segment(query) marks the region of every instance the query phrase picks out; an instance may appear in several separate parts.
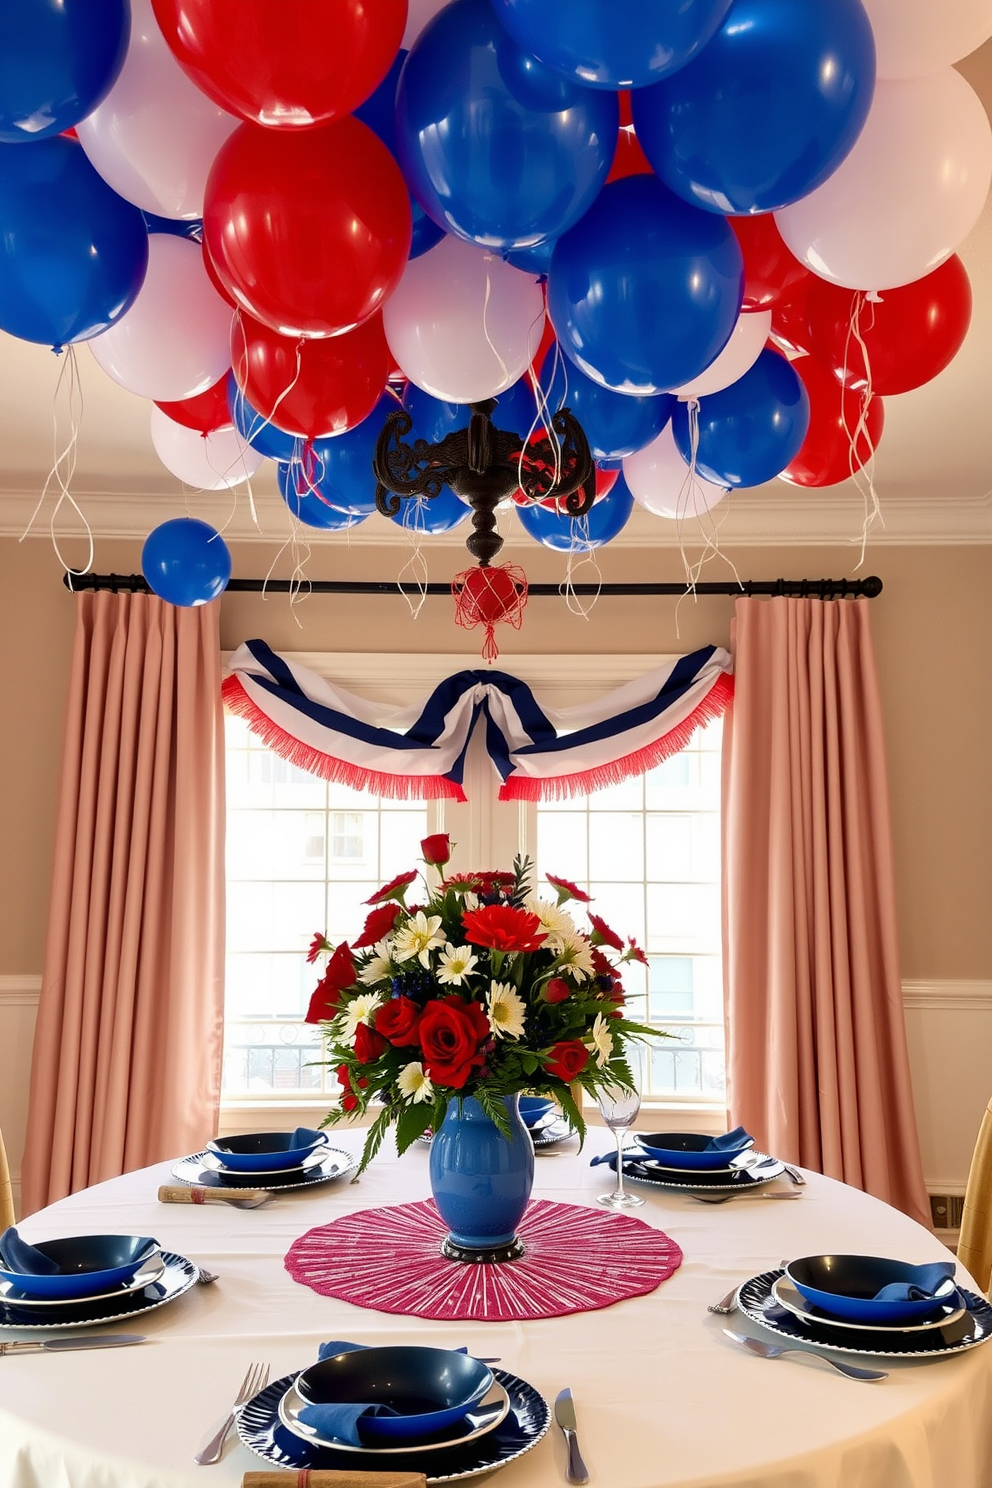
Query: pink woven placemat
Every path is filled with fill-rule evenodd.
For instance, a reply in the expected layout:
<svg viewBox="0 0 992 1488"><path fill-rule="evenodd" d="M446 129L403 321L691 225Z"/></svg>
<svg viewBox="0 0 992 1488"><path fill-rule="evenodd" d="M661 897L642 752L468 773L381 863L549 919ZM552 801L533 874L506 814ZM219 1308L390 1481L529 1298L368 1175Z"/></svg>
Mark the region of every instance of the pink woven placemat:
<svg viewBox="0 0 992 1488"><path fill-rule="evenodd" d="M284 1261L292 1278L320 1293L373 1309L434 1319L507 1321L543 1318L606 1307L624 1299L651 1292L681 1265L682 1251L670 1237L636 1218L545 1200L532 1200L517 1230L526 1248L521 1259L500 1265L455 1263L440 1255L440 1242L448 1230L431 1200L358 1212L310 1230L294 1242Z"/></svg>

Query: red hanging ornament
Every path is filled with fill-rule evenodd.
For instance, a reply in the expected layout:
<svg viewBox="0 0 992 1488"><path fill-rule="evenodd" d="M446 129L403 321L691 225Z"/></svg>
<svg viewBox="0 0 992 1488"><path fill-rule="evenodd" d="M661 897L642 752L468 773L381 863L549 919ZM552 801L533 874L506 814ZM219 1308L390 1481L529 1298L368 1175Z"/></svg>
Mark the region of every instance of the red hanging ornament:
<svg viewBox="0 0 992 1488"><path fill-rule="evenodd" d="M468 629L484 626L485 638L481 654L484 660L491 662L497 659L499 652L494 635L495 624L506 623L519 631L528 596L528 586L525 573L517 564L473 567L458 574L452 579L452 595L455 600L455 624Z"/></svg>

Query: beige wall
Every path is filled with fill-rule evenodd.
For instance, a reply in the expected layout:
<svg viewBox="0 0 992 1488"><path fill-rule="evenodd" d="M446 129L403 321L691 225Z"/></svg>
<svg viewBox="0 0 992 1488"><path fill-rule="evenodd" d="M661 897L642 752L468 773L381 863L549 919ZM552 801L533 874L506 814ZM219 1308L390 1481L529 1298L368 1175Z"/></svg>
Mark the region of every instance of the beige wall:
<svg viewBox="0 0 992 1488"><path fill-rule="evenodd" d="M904 978L992 979L992 917L987 906L992 864L992 696L981 660L984 640L992 631L992 549L982 548L876 549L866 566L886 584L872 611L888 738ZM0 539L0 689L6 717L0 731L0 975L35 973L41 968L65 689L73 626L73 603L47 542ZM229 595L223 600L222 631L225 648L258 634L277 649L464 652L467 660L478 656L478 636L453 627L449 599L430 598L414 624L402 599L312 597L291 613L285 596ZM587 622L568 613L561 598L534 598L525 615L523 630L502 637L504 664L520 652L686 651L711 641L727 645L733 601L722 597L682 602L676 634L674 599L600 599ZM851 572L850 549L739 549L734 557L742 577L817 577ZM312 577L392 578L402 560L392 550L318 548L308 569ZM677 552L605 549L599 557L604 580L678 579L682 573ZM99 571L131 572L138 564L137 544L103 542L98 545ZM533 580L558 580L564 567L560 556L531 548L518 553ZM237 575L262 575L272 556L263 545L244 545L234 554ZM431 555L432 579L447 578L463 561L456 549L443 549ZM723 577L730 572L714 563L706 577Z"/></svg>

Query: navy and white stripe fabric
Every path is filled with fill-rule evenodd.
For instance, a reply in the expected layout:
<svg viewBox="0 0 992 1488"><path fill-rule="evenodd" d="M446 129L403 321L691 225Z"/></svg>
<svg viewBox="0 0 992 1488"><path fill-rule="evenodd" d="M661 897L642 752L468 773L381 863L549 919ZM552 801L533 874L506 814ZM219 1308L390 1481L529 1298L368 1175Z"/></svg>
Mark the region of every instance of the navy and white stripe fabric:
<svg viewBox="0 0 992 1488"><path fill-rule="evenodd" d="M224 687L225 702L278 754L312 773L390 798L465 800L462 784L466 751L476 725L483 727L487 750L502 781L499 798L536 800L580 795L646 771L683 747L699 725L723 712L732 695L731 656L712 645L667 663L591 702L561 710L543 709L526 683L506 673L489 669L462 671L442 681L424 702L399 708L364 699L277 655L261 640L251 640L234 652Z"/></svg>

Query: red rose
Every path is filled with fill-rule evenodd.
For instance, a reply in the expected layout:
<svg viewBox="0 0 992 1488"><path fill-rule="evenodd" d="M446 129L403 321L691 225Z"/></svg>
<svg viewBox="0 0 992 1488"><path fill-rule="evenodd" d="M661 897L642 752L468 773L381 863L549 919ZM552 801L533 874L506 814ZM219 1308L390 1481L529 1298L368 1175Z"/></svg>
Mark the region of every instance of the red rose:
<svg viewBox="0 0 992 1488"><path fill-rule="evenodd" d="M360 949L374 946L391 932L401 911L401 906L395 902L387 902L372 909L367 918L360 937L354 944L354 949Z"/></svg>
<svg viewBox="0 0 992 1488"><path fill-rule="evenodd" d="M625 948L622 938L606 924L601 917L589 911L589 919L594 931L590 939L593 944L605 944L622 952Z"/></svg>
<svg viewBox="0 0 992 1488"><path fill-rule="evenodd" d="M324 976L312 995L305 1022L316 1023L332 1019L340 1008L340 992L355 982L355 967L348 942L342 942L335 951L328 964Z"/></svg>
<svg viewBox="0 0 992 1488"><path fill-rule="evenodd" d="M545 1068L547 1074L560 1079L566 1083L570 1082L584 1069L589 1057L589 1051L580 1040L567 1040L556 1043L550 1051L550 1056Z"/></svg>
<svg viewBox="0 0 992 1488"><path fill-rule="evenodd" d="M419 1033L425 1071L435 1085L461 1089L475 1069L484 1062L485 1056L479 1052L479 1045L491 1035L488 1019L478 1003L466 1003L456 996L451 996L429 1002L421 1015Z"/></svg>
<svg viewBox="0 0 992 1488"><path fill-rule="evenodd" d="M543 989L542 996L548 1003L558 1003L568 998L571 994L571 988L562 978L558 977L550 980Z"/></svg>
<svg viewBox="0 0 992 1488"><path fill-rule="evenodd" d="M389 1046L386 1038L379 1032L360 1022L357 1028L354 1047L356 1059L363 1064L374 1062L382 1055Z"/></svg>
<svg viewBox="0 0 992 1488"><path fill-rule="evenodd" d="M546 939L546 933L540 930L540 920L538 916L522 909L504 904L498 904L481 907L465 913L462 918L463 931L467 942L505 952L532 951L538 949Z"/></svg>
<svg viewBox="0 0 992 1488"><path fill-rule="evenodd" d="M449 834L444 833L430 835L421 841L421 848L423 859L427 865L440 868L447 864L451 855L451 847Z"/></svg>
<svg viewBox="0 0 992 1488"><path fill-rule="evenodd" d="M399 875L377 891L364 902L370 905L376 905L384 901L394 899L402 903L406 888L418 875L415 870Z"/></svg>
<svg viewBox="0 0 992 1488"><path fill-rule="evenodd" d="M392 999L379 1009L376 1015L376 1030L394 1045L399 1046L417 1044L419 1040L420 1009L412 999L401 995Z"/></svg>
<svg viewBox="0 0 992 1488"><path fill-rule="evenodd" d="M567 879L548 874L546 878L548 883L557 891L559 905L570 899L574 899L580 902L590 902L591 896Z"/></svg>

